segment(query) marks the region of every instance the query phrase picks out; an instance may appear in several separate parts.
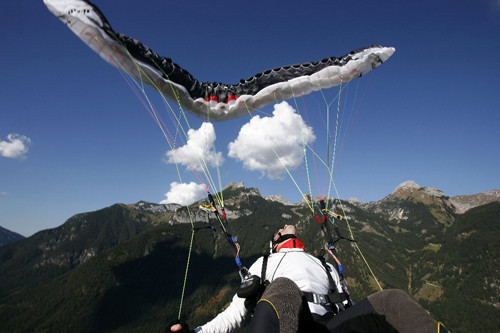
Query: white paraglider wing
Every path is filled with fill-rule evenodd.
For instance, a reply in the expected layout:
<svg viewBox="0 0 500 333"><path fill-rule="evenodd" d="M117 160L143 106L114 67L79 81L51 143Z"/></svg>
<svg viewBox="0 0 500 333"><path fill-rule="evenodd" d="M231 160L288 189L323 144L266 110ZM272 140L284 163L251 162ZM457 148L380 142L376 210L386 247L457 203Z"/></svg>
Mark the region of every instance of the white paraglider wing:
<svg viewBox="0 0 500 333"><path fill-rule="evenodd" d="M88 0L43 0L51 12L67 25L75 34L106 61L117 68L126 72L133 78L156 89L166 97L178 103L188 111L200 118L215 121L222 121L238 117L278 101L306 95L314 91L333 87L360 77L384 63L396 50L391 47L372 46L353 51L339 58L331 57L318 61L280 67L264 71L234 84L199 82L191 74L169 59L160 56L133 38L115 32L105 17L97 7Z"/></svg>

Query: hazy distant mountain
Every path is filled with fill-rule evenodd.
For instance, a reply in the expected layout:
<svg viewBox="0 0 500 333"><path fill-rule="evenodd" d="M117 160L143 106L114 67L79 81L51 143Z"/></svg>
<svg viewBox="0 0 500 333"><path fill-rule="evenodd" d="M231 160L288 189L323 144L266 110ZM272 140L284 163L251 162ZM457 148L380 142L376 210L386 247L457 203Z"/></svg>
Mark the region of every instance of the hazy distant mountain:
<svg viewBox="0 0 500 333"><path fill-rule="evenodd" d="M0 246L6 245L15 242L24 238L26 238L25 237L21 235L4 228L0 226Z"/></svg>
<svg viewBox="0 0 500 333"><path fill-rule="evenodd" d="M191 208L140 202L128 205L117 204L98 211L76 215L58 228L43 231L23 240L0 248L0 321L5 331L164 331L165 323L177 316L192 232L194 237L183 311L192 327L212 318L230 300L239 281L232 249L222 235L218 222L195 204ZM437 189L418 185L410 181L402 184L381 201L366 203L336 201L335 211L347 218L337 222L341 236L351 237L346 221L371 268L384 288L399 288L409 293L453 332L486 331L500 331L500 241L500 204L489 195L477 195L469 202L467 211L462 214L463 206ZM324 242L309 207L303 203L292 204L277 196L263 198L257 189L246 188L241 184L231 184L223 190L228 219L227 229L237 237L242 247L241 259L247 267L263 252L268 250L269 239L273 232L284 224L296 224L303 241L310 252L318 253ZM352 296L356 302L377 289L377 284L351 242L342 240L336 244ZM204 227L214 225L216 232Z"/></svg>
<svg viewBox="0 0 500 333"><path fill-rule="evenodd" d="M469 195L463 195L452 197L451 196L450 200L457 209L457 213L463 213L470 209L492 202L496 202L500 201L500 190L492 190L487 192L477 194Z"/></svg>

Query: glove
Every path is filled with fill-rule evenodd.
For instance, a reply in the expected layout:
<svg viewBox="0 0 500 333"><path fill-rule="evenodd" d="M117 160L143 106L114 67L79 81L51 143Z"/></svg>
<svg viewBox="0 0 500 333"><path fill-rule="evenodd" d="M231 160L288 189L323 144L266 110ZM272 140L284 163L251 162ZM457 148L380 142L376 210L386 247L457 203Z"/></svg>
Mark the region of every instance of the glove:
<svg viewBox="0 0 500 333"><path fill-rule="evenodd" d="M167 324L167 332L189 333L194 333L194 330L190 330L187 323L183 320L174 320Z"/></svg>

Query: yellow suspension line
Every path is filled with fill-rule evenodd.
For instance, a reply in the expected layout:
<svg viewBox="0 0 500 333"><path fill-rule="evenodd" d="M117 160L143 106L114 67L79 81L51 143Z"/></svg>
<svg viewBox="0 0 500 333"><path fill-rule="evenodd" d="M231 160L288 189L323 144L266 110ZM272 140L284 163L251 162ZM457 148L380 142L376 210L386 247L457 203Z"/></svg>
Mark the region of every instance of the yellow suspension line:
<svg viewBox="0 0 500 333"><path fill-rule="evenodd" d="M340 104L341 98L342 84L343 78L341 75L341 81L338 98L337 101L337 111L336 116L335 133L334 142L332 155L331 159L331 163L329 166L329 170L330 176L328 189L327 196L328 197L330 196L331 186L333 182L333 173L334 167L336 160L336 151L338 136L339 122Z"/></svg>
<svg viewBox="0 0 500 333"><path fill-rule="evenodd" d="M189 248L187 261L184 278L181 295L179 309L178 315L178 319L180 322L182 311L184 298L185 296L185 289L186 289L188 273L189 269L192 250L193 245L194 241L194 237L195 231L194 227L192 227L191 232L191 236Z"/></svg>
<svg viewBox="0 0 500 333"><path fill-rule="evenodd" d="M295 185L298 190L301 194L303 199L307 202L308 206L313 213L314 211L314 207L312 201L312 195L310 195L310 202L307 200L306 199L306 195L303 193L292 174L291 173L288 168L283 162L281 158L274 148L273 146L273 151L279 160L283 167L286 171L292 181Z"/></svg>
<svg viewBox="0 0 500 333"><path fill-rule="evenodd" d="M354 245L361 257L365 264L380 290L383 290L382 286L380 285L379 281L376 276L361 250L358 245L357 242L353 242ZM335 182L332 182L336 193L336 195L339 201L340 206L348 228L350 236L351 239L355 240L351 226L342 202L339 195Z"/></svg>
<svg viewBox="0 0 500 333"><path fill-rule="evenodd" d="M333 172L336 153L337 142L338 136L339 120L341 93L343 91L342 78L341 79L341 84L337 97L337 112L335 130L334 150L332 156L332 164L327 166L329 170L329 183L327 198L329 197L330 192L332 183L343 214L345 218L348 229L350 234L350 238L354 240L355 238L346 213L343 205L337 188L335 183L333 179ZM383 290L376 276L370 266L364 255L356 242L354 242L354 245L371 274L380 290ZM325 101L326 102L326 98L321 90L320 90ZM329 105L330 104L326 103L328 112L329 109ZM327 139L328 141L328 134Z"/></svg>
<svg viewBox="0 0 500 333"><path fill-rule="evenodd" d="M297 189L300 193L302 197L306 202L309 208L313 213L314 211L314 207L312 201L312 193L310 196L310 203L309 200L306 200L306 195L303 192L288 168L284 163L281 158L279 154L276 150L274 146L272 146L273 151L282 165L288 175L294 184ZM251 112L248 106L244 100L245 107L249 115L251 116ZM275 102L278 102L278 98L274 92Z"/></svg>
<svg viewBox="0 0 500 333"><path fill-rule="evenodd" d="M186 206L191 224L191 235L185 272L179 307L178 318L179 321L181 317L186 288L192 250L194 241L194 236L195 232L194 225L194 221L189 206ZM170 109L177 122L175 138L177 137L177 133L179 133L179 129L183 132L185 137L188 138L187 134L182 125L179 118L175 115L168 102L154 82L145 72L140 68L127 50L128 55L134 62L139 73L143 74L161 95L165 103ZM163 135L169 145L171 150L174 150L174 147L170 141L162 125L161 121L144 88L145 87L140 88L147 101L157 124L162 132ZM183 117L189 129L191 128L179 100L178 92L174 86L170 84L177 101L179 107L179 111ZM204 168L202 168L205 176L213 182L205 160L203 158L203 164ZM180 181L182 183L182 178L177 161L175 161L176 170ZM226 232L224 225L217 214L222 229ZM217 161L216 160L217 171L218 169L219 182L220 184L220 174ZM168 79L168 75L156 64L155 64L163 73ZM174 142L175 145L176 138Z"/></svg>
<svg viewBox="0 0 500 333"><path fill-rule="evenodd" d="M307 182L311 199L312 197L312 190L310 178L309 168L307 156L306 143L302 131L300 131L301 135L302 142L304 155L304 158L306 173ZM299 111L297 100L294 93L293 88L294 87L290 86L295 106L295 110L299 116L301 115ZM303 197L304 197L302 193L301 193Z"/></svg>

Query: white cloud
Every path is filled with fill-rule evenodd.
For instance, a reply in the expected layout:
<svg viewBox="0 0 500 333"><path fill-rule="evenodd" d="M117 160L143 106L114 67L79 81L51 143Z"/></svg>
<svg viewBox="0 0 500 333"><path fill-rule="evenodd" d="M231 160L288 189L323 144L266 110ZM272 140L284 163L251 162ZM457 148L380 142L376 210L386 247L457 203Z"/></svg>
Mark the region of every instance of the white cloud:
<svg viewBox="0 0 500 333"><path fill-rule="evenodd" d="M32 143L29 137L13 133L7 135L7 141L0 141L0 156L10 158L24 158L29 149L29 145Z"/></svg>
<svg viewBox="0 0 500 333"><path fill-rule="evenodd" d="M176 203L182 205L189 205L205 197L207 193L203 185L192 182L188 184L184 183L172 182L170 185L170 189L166 194L165 192L166 199L160 202L161 204Z"/></svg>
<svg viewBox="0 0 500 333"><path fill-rule="evenodd" d="M306 124L300 115L285 101L275 105L272 117L265 117L255 116L246 124L241 129L238 136L235 141L230 143L228 147L229 151L229 156L243 162L245 168L255 171L260 171L265 175L272 179L279 178L286 172L284 165L289 169L297 167L301 164L304 158L304 143L309 144L315 140L315 136L312 128Z"/></svg>
<svg viewBox="0 0 500 333"><path fill-rule="evenodd" d="M0 191L0 196L7 196L8 194L8 192L4 191Z"/></svg>
<svg viewBox="0 0 500 333"><path fill-rule="evenodd" d="M221 152L216 152L212 149L216 138L215 132L213 124L204 122L198 130L190 129L187 134L188 136L187 142L184 146L171 150L166 153L167 163L177 163L199 171L203 170L205 166L214 167L222 165L224 159Z"/></svg>

